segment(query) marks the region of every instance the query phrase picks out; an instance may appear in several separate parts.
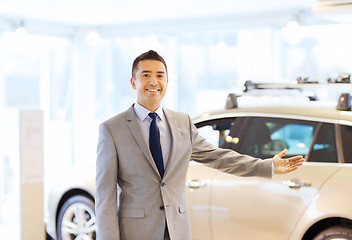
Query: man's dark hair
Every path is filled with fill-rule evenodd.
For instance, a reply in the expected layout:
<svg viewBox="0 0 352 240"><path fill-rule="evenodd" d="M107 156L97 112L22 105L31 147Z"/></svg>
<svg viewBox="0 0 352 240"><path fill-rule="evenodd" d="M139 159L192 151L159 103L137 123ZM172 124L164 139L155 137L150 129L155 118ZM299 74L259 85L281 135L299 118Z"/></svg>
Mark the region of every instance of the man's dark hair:
<svg viewBox="0 0 352 240"><path fill-rule="evenodd" d="M167 73L167 66L165 60L156 52L152 50L148 50L150 51L143 53L136 58L133 63L132 68L132 76L134 79L138 66L139 62L145 60L154 60L162 62L164 64L166 71L166 75Z"/></svg>

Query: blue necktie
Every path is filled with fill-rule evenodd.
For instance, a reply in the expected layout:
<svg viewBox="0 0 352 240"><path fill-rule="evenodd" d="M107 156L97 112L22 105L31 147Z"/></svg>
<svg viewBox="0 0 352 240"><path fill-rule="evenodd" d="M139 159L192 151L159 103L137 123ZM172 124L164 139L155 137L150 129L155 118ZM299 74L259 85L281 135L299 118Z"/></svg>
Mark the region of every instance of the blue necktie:
<svg viewBox="0 0 352 240"><path fill-rule="evenodd" d="M150 112L149 115L152 119L152 121L150 125L149 146L152 155L158 169L159 173L161 177L162 178L164 174L164 166L163 162L162 151L160 141L160 134L159 129L157 125L157 121L156 119L158 115L157 114L157 113Z"/></svg>

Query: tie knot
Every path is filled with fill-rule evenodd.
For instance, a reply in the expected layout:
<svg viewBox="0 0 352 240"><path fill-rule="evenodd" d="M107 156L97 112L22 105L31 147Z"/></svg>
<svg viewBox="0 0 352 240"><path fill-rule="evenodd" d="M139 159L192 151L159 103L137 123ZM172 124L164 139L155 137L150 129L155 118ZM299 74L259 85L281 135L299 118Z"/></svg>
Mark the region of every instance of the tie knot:
<svg viewBox="0 0 352 240"><path fill-rule="evenodd" d="M154 112L151 112L148 114L154 121L158 115L158 114Z"/></svg>

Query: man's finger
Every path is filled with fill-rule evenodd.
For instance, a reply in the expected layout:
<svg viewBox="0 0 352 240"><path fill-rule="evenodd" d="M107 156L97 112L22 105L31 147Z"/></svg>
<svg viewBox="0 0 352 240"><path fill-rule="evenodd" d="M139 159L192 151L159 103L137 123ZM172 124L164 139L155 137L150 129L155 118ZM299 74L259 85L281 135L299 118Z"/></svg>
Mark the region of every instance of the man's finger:
<svg viewBox="0 0 352 240"><path fill-rule="evenodd" d="M297 156L295 156L287 159L290 161L304 160L303 157L304 156L299 155Z"/></svg>
<svg viewBox="0 0 352 240"><path fill-rule="evenodd" d="M290 167L298 167L303 165L303 162L297 162L293 163L290 163Z"/></svg>
<svg viewBox="0 0 352 240"><path fill-rule="evenodd" d="M302 156L296 156L294 157L293 157L285 159L284 160L291 165L297 164L301 164L306 161L304 159Z"/></svg>
<svg viewBox="0 0 352 240"><path fill-rule="evenodd" d="M296 167L291 167L288 169L288 173L291 172L292 172L298 169L298 166L294 166Z"/></svg>
<svg viewBox="0 0 352 240"><path fill-rule="evenodd" d="M287 149L284 149L283 151L278 154L278 156L282 158L284 156L287 154Z"/></svg>

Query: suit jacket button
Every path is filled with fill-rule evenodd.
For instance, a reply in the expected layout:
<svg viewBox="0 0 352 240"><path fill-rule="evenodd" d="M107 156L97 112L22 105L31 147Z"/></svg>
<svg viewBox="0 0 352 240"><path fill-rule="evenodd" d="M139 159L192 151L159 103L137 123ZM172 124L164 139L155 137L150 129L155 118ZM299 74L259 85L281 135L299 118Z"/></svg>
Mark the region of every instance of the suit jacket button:
<svg viewBox="0 0 352 240"><path fill-rule="evenodd" d="M164 210L166 208L164 206L160 206L160 210Z"/></svg>
<svg viewBox="0 0 352 240"><path fill-rule="evenodd" d="M160 187L162 187L166 186L165 185L164 181L163 183L162 181L160 185L162 186Z"/></svg>

